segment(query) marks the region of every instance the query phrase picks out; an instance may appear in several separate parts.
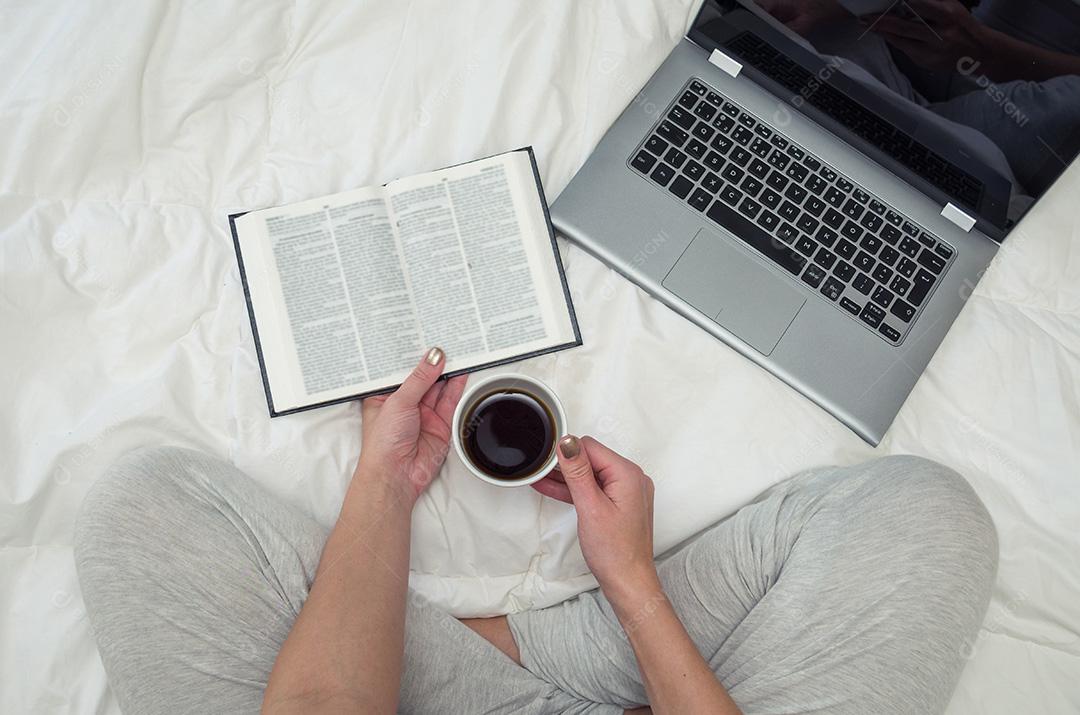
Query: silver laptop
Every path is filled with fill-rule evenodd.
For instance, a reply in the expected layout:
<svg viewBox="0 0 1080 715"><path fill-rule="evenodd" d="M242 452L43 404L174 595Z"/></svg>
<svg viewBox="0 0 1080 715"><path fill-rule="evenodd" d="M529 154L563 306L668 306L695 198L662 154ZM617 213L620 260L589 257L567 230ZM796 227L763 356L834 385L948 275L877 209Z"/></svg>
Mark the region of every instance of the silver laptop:
<svg viewBox="0 0 1080 715"><path fill-rule="evenodd" d="M689 31L615 123L550 210L555 227L672 308L807 396L873 445L879 442L1010 229L1076 157L1080 136L1080 92L1055 92L1053 103L1036 99L1011 82L997 84L980 73L976 59L962 58L949 70L924 68L845 13L800 36L752 4L705 0ZM887 27L935 26L894 2ZM1033 60L1030 75L1040 78L1046 71ZM1072 3L1050 3L1067 12Z"/></svg>

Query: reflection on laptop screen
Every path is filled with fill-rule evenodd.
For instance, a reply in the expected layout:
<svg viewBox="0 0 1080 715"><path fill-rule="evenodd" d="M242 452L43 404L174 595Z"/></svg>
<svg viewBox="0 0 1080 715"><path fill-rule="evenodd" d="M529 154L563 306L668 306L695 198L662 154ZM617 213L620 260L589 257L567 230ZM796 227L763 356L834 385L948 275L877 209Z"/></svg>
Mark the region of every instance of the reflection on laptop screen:
<svg viewBox="0 0 1080 715"><path fill-rule="evenodd" d="M951 202L978 217L991 234L1002 237L1059 176L1080 151L1080 5L1072 0L984 0L975 3L958 0L761 0L706 0L689 36L706 49L718 48L738 59L781 98L852 143L942 203Z"/></svg>

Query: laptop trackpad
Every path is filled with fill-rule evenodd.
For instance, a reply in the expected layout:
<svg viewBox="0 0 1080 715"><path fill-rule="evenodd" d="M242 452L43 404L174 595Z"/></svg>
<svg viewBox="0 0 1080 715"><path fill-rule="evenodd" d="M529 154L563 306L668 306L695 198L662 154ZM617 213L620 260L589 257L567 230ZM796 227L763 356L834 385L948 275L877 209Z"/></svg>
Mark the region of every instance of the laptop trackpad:
<svg viewBox="0 0 1080 715"><path fill-rule="evenodd" d="M760 264L741 249L706 229L701 229L662 283L664 287L765 355L770 354L805 302L805 298L795 287Z"/></svg>

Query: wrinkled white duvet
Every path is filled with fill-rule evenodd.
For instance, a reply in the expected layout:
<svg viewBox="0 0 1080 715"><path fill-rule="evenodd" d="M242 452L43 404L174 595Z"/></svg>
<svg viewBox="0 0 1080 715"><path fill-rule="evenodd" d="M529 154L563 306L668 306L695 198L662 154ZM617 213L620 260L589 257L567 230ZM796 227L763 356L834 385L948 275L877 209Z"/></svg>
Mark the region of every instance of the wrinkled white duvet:
<svg viewBox="0 0 1080 715"><path fill-rule="evenodd" d="M359 411L355 403L269 421L227 227L226 214L360 186L532 144L552 199L681 35L691 13L690 0L555 2L256 2L7 3L0 11L0 386L0 713L115 712L89 630L71 559L72 522L84 493L109 462L131 447L162 442L194 446L231 459L281 498L331 524L359 448ZM573 430L594 435L641 462L657 481L657 547L663 549L733 510L767 486L802 468L905 451L930 456L966 474L996 519L1001 541L1000 573L992 604L949 712L958 713L1070 712L1080 710L1080 242L1077 206L1080 168L1076 166L1009 239L879 448L871 449L821 410L569 244L561 246L586 345L513 367L548 381L563 395ZM502 491L471 479L453 459L415 511L414 586L457 614L488 614L551 604L592 586L576 546L573 511L528 490Z"/></svg>

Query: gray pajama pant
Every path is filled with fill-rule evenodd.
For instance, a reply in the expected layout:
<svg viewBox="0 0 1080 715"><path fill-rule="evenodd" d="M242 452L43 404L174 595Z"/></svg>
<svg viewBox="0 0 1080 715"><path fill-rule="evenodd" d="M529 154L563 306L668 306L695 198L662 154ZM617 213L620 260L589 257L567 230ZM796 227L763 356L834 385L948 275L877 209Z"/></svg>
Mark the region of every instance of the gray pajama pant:
<svg viewBox="0 0 1080 715"><path fill-rule="evenodd" d="M968 484L953 471L918 457L890 457L854 467L815 469L780 484L662 560L659 569L666 593L703 656L745 713L933 713L945 708L984 615L996 569L997 545L993 522ZM194 451L152 447L124 457L94 486L77 521L75 558L87 611L109 680L123 710L129 713L257 713L271 665L305 600L327 533L309 517L277 501L230 464ZM614 713L646 702L634 655L604 596L592 591L556 607L510 616L509 623L525 664L521 668L459 622L414 594L408 604L401 711L452 713Z"/></svg>

